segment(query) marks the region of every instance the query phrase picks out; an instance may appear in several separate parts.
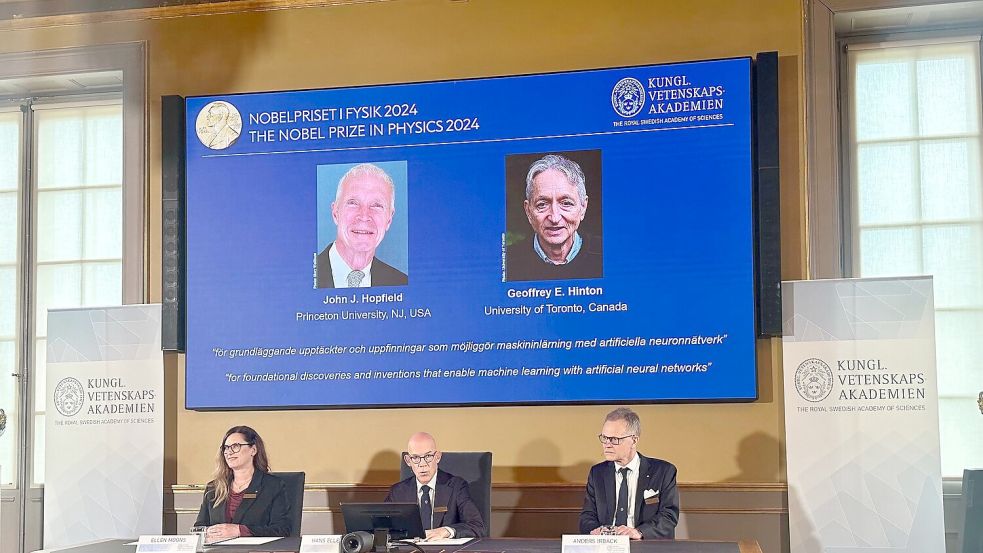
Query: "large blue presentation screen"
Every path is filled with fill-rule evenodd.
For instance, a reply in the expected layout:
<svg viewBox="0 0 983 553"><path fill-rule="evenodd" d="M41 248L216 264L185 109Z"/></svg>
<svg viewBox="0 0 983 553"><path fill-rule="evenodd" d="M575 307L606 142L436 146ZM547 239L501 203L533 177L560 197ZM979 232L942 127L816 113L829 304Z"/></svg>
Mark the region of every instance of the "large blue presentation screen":
<svg viewBox="0 0 983 553"><path fill-rule="evenodd" d="M751 61L745 58L687 63L441 82L187 98L186 103L186 407L212 409L745 400L756 399L751 94Z"/></svg>

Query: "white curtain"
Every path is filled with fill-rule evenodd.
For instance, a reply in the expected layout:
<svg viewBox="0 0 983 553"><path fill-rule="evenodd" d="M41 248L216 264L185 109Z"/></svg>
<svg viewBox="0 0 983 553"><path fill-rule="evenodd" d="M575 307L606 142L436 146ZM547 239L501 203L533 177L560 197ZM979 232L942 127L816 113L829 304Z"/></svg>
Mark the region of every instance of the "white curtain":
<svg viewBox="0 0 983 553"><path fill-rule="evenodd" d="M21 115L19 111L0 111L0 406L6 417L6 428L0 438L0 486L11 486L16 478L18 427L17 423L19 410L17 389L18 381L9 375L17 372L18 304L18 216L19 200Z"/></svg>
<svg viewBox="0 0 983 553"><path fill-rule="evenodd" d="M943 476L961 476L963 468L983 465L983 440L978 439L980 415L974 400L983 387L983 216L981 184L980 126L980 46L978 38L931 44L886 45L851 47L848 52L849 121L847 127L850 163L847 177L852 193L852 260L855 276L893 276L927 274L934 275Z"/></svg>
<svg viewBox="0 0 983 553"><path fill-rule="evenodd" d="M47 308L120 305L122 300L122 108L118 101L99 104L35 105L36 166L36 238L34 356L34 426L35 440L33 478L36 485L44 482L44 427Z"/></svg>

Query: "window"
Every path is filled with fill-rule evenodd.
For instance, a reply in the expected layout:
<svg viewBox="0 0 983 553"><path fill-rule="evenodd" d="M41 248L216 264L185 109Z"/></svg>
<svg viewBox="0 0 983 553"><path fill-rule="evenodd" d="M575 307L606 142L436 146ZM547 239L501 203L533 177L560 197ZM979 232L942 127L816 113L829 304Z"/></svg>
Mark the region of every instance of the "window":
<svg viewBox="0 0 983 553"><path fill-rule="evenodd" d="M2 434L6 434L4 447L0 447L0 487L14 484L16 474L13 468L17 466L17 448L6 445L15 443L19 417L17 380L9 375L18 372L18 342L19 298L18 265L20 236L18 229L19 196L21 168L20 164L21 112L15 108L0 112L0 376L0 409L4 410L6 428Z"/></svg>
<svg viewBox="0 0 983 553"><path fill-rule="evenodd" d="M934 276L936 320L936 337L943 476L961 476L963 468L978 465L983 458L983 441L967 438L966 429L977 426L979 414L974 398L983 386L983 213L983 188L981 184L980 98L980 42L976 39L930 43L849 47L847 57L847 85L851 99L847 128L852 211L848 263L852 263L853 275L866 277L929 274Z"/></svg>
<svg viewBox="0 0 983 553"><path fill-rule="evenodd" d="M143 302L147 300L145 203L146 183L146 44L130 43L0 54L0 409L4 410L7 427L0 435L0 494L6 520L24 531L0 534L0 550L25 552L42 548L45 404L50 395L45 382L47 308Z"/></svg>
<svg viewBox="0 0 983 553"><path fill-rule="evenodd" d="M34 483L44 483L44 426L47 311L48 307L70 307L116 305L122 303L122 110L118 101L102 105L45 106L35 109L36 159L36 253L34 297L35 308L33 345L35 356L35 414Z"/></svg>
<svg viewBox="0 0 983 553"><path fill-rule="evenodd" d="M18 358L34 359L26 368L33 386L33 403L18 400L16 381L6 377L0 391L0 405L11 406L7 421L12 435L17 430L19 411L33 404L32 428L20 430L33 432L33 484L44 483L44 428L47 391L45 383L47 310L52 307L115 305L122 303L123 172L122 107L119 100L85 100L69 104L44 103L34 98L22 100L17 109L0 115L0 207L0 298L0 367L5 375L20 372ZM1 481L8 486L16 480L17 448L4 448ZM33 311L33 324L23 337L26 311ZM31 164L33 179L27 184L22 164ZM23 282L32 283L29 296L24 294ZM32 159L25 159L25 152L33 152ZM21 343L27 348L18 352Z"/></svg>

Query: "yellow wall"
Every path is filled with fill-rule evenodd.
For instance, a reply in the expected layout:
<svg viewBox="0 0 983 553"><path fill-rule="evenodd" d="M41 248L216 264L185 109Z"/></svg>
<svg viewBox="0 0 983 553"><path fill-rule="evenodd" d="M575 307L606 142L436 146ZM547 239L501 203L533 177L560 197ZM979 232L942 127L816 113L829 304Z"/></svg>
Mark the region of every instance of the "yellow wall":
<svg viewBox="0 0 983 553"><path fill-rule="evenodd" d="M806 265L803 181L802 18L799 0L602 1L594 0L404 0L358 4L310 0L325 6L226 14L179 15L184 9L145 10L81 20L0 24L0 51L9 52L146 40L148 56L149 158L148 208L150 301L160 301L160 95L195 95L463 78L751 55L775 49L780 54L783 279L804 278ZM600 458L596 435L607 406L195 413L183 410L183 358L167 356L167 483L204 483L213 467L213 452L224 429L233 424L252 424L267 439L275 470L306 470L308 482L391 482L401 451L410 432L426 428L436 434L444 450L493 450L497 482L582 482L588 466ZM655 405L637 407L643 421L642 453L675 461L681 482L775 482L784 481L783 428L779 341L765 340L758 343L759 401L747 404Z"/></svg>

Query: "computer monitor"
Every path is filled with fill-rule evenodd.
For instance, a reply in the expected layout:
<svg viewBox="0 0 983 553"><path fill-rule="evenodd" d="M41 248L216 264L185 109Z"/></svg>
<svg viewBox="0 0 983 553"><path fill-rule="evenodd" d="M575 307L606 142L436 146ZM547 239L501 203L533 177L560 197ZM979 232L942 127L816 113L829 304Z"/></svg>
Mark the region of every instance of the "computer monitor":
<svg viewBox="0 0 983 553"><path fill-rule="evenodd" d="M373 533L381 528L387 530L392 540L398 540L412 538L425 538L419 505L411 502L405 503L390 502L386 503L342 503L341 507L347 533L362 531Z"/></svg>

